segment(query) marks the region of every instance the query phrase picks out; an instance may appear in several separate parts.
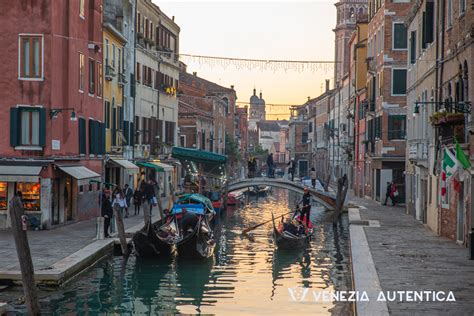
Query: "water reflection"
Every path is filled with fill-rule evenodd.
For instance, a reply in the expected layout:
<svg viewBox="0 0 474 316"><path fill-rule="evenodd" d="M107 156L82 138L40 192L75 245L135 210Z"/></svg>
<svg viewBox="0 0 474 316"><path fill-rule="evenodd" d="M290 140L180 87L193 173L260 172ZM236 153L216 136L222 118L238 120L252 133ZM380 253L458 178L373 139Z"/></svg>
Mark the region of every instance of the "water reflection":
<svg viewBox="0 0 474 316"><path fill-rule="evenodd" d="M253 238L247 238L239 233L243 230L271 218L271 213L282 214L293 208L300 197L282 190L275 190L270 198L249 199L249 205L242 209L230 210L222 215L215 228L218 243L215 255L211 260L182 260L175 258L160 260L141 259L132 257L125 263L121 257L111 258L100 263L88 272L83 274L61 291L49 296L41 303L45 312L54 314L77 313L133 313L146 315L175 313L260 314L264 313L281 314L345 314L350 312L350 305L327 302L313 302L309 296L306 302L292 302L288 288L307 287L313 290L350 290L350 276L348 263L347 218L343 217L341 224L336 228L325 219L325 214L322 208L313 207L312 216L315 228L313 239L306 249L291 251L276 250L273 243L271 222L252 231Z"/></svg>

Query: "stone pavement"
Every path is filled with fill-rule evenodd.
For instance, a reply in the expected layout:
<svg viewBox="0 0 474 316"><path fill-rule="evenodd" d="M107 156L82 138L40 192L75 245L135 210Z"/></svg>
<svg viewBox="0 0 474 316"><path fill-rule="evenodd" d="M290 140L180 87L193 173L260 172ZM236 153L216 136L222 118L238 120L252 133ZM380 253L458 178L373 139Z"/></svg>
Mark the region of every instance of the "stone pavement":
<svg viewBox="0 0 474 316"><path fill-rule="evenodd" d="M57 262L83 248L90 244L96 240L96 219L92 219L58 227L50 230L36 231L28 231L28 239L29 243L35 270L41 270L50 267ZM0 230L0 271L7 271L20 270L17 254L13 237L11 230ZM143 209L138 216L133 215L128 218L124 218L125 230L145 222L143 221ZM153 210L153 217L159 213L157 206ZM163 206L166 207L167 200L163 198Z"/></svg>
<svg viewBox="0 0 474 316"><path fill-rule="evenodd" d="M356 197L348 192L347 202L359 206L361 220L374 220L379 221L381 227L373 227L365 226L364 230L379 279L382 291L418 291L423 290L453 292L456 300L455 302L409 302L403 301L387 302L389 313L393 315L474 315L474 260L468 260L469 250L452 241L436 235L421 223L405 213L405 208L389 206L383 206L373 201Z"/></svg>

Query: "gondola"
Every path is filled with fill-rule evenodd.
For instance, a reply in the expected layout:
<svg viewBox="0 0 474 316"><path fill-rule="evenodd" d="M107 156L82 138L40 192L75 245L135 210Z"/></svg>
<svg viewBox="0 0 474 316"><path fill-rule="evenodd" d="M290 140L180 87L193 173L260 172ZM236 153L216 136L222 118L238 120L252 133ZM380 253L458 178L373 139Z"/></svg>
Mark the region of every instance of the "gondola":
<svg viewBox="0 0 474 316"><path fill-rule="evenodd" d="M250 196L264 196L268 195L271 191L271 187L269 186L253 186L255 187L251 187L248 192Z"/></svg>
<svg viewBox="0 0 474 316"><path fill-rule="evenodd" d="M136 255L139 257L159 257L166 256L170 255L173 251L173 241L166 235L168 234L165 229L160 229L165 224L160 220L154 224L148 223L144 228L139 231L135 233L132 239L134 246Z"/></svg>
<svg viewBox="0 0 474 316"><path fill-rule="evenodd" d="M181 221L182 238L176 244L178 255L181 258L191 258L204 259L212 256L216 245L213 232L204 206L199 204L175 204L172 210L172 214Z"/></svg>
<svg viewBox="0 0 474 316"><path fill-rule="evenodd" d="M273 231L274 239L276 244L279 249L293 249L302 248L306 246L310 240L313 232L313 228L311 227L307 230L302 233L292 233L288 231L284 230L284 226L282 220L277 226L275 223L275 218L272 212Z"/></svg>

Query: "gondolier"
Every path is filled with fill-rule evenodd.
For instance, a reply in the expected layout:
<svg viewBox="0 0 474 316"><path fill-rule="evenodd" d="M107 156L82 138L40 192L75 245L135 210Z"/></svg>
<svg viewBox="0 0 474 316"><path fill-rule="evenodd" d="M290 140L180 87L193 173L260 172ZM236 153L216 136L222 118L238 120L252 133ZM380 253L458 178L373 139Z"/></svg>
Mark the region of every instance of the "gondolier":
<svg viewBox="0 0 474 316"><path fill-rule="evenodd" d="M307 187L304 188L304 193L302 199L303 206L301 212L301 220L304 221L306 215L306 227L309 227L310 218L311 202L311 196Z"/></svg>

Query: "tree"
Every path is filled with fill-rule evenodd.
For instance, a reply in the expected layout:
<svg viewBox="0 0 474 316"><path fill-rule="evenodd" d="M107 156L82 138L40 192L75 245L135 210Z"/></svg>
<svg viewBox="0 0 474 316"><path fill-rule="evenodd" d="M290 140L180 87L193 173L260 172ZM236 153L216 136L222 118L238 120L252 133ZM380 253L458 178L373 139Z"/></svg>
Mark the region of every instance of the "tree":
<svg viewBox="0 0 474 316"><path fill-rule="evenodd" d="M242 155L240 151L238 142L236 140L233 135L229 135L227 132L225 135L225 153L229 159L228 170L229 171L235 170L235 168L239 163L242 159ZM229 172L232 173L234 172Z"/></svg>

